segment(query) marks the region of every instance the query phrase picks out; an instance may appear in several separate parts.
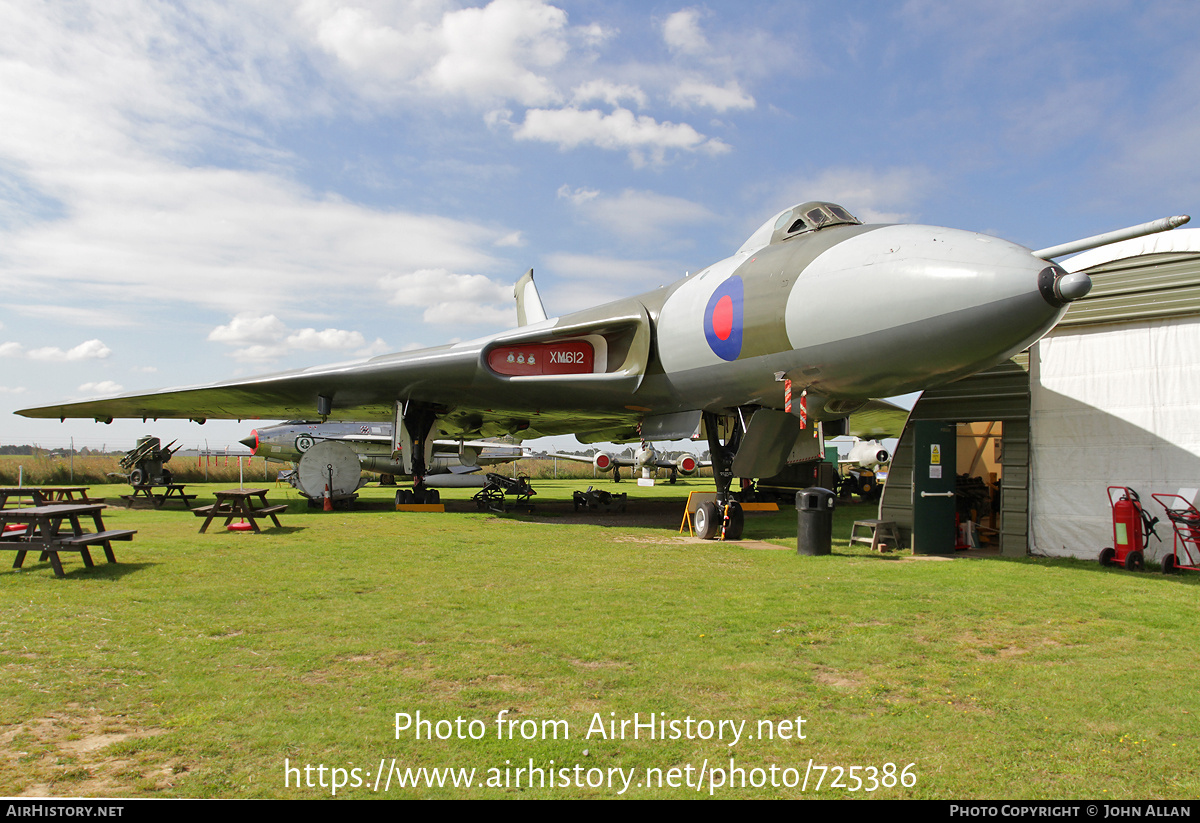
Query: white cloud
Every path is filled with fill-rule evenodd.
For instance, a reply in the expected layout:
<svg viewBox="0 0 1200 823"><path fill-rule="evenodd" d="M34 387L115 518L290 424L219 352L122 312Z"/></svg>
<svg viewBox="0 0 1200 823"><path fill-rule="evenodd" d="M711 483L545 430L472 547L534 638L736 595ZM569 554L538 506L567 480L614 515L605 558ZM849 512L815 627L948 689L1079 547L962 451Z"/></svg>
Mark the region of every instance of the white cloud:
<svg viewBox="0 0 1200 823"><path fill-rule="evenodd" d="M377 338L374 342L366 346L355 351L354 354L360 357L370 357L378 355L392 353L395 349L384 341L382 338Z"/></svg>
<svg viewBox="0 0 1200 823"><path fill-rule="evenodd" d="M425 322L443 324L499 325L504 327L515 322L515 307L512 286L498 283L482 275L468 275L453 273L443 269L424 269L408 273L389 275L381 280L381 286L392 295L389 302L395 305L424 307L423 316Z"/></svg>
<svg viewBox="0 0 1200 823"><path fill-rule="evenodd" d="M306 328L288 335L285 342L289 348L305 351L336 350L347 350L360 348L365 345L365 340L361 332L328 328L322 331L311 328Z"/></svg>
<svg viewBox="0 0 1200 823"><path fill-rule="evenodd" d="M207 340L238 346L256 343L279 341L286 333L286 326L274 315L261 315L250 312L244 312L237 315L226 325L216 327L208 336Z"/></svg>
<svg viewBox="0 0 1200 823"><path fill-rule="evenodd" d="M26 387L14 387L0 386L0 393L11 394L21 394L26 391Z"/></svg>
<svg viewBox="0 0 1200 823"><path fill-rule="evenodd" d="M495 241L494 245L498 247L521 247L525 245L525 241L523 237L523 232L518 230L499 238Z"/></svg>
<svg viewBox="0 0 1200 823"><path fill-rule="evenodd" d="M569 185L563 184L556 192L558 198L569 200L573 205L578 205L594 199L600 195L599 191L581 187L572 190Z"/></svg>
<svg viewBox="0 0 1200 823"><path fill-rule="evenodd" d="M336 59L358 93L379 98L432 94L447 94L475 101L510 100L525 106L555 102L561 96L545 72L561 63L569 50L567 16L561 9L538 0L495 0L485 6L445 11L437 3L403 3L371 10L347 7L330 0L307 0L298 11L298 16L320 49ZM577 33L584 42L595 42L603 37L603 30L592 26Z"/></svg>
<svg viewBox="0 0 1200 823"><path fill-rule="evenodd" d="M694 80L688 80L677 85L671 94L671 100L675 105L683 107L699 106L711 108L719 112L725 112L732 109L754 109L756 104L753 97L743 91L736 81L729 81L723 87Z"/></svg>
<svg viewBox="0 0 1200 823"><path fill-rule="evenodd" d="M107 358L111 353L111 349L98 339L92 339L79 344L68 350L64 350L58 347L42 347L26 351L22 344L15 342L7 342L0 345L0 357L26 357L32 360L52 362L65 362Z"/></svg>
<svg viewBox="0 0 1200 823"><path fill-rule="evenodd" d="M610 115L594 109L588 110L569 107L560 109L529 109L522 124L514 131L517 140L532 140L554 143L564 150L586 145L613 150L628 150L635 164L640 165L648 160L662 163L668 150L699 151L713 155L725 153L731 148L718 139L706 137L686 123L660 122L647 115L636 115L627 109L618 107Z"/></svg>
<svg viewBox="0 0 1200 823"><path fill-rule="evenodd" d="M535 0L495 0L482 9L468 8L447 14L443 20L441 37L446 53L431 69L429 77L433 87L474 97L512 99L526 106L556 101L558 95L549 80L531 68L549 68L563 60L568 49L562 37L568 17L562 10Z"/></svg>
<svg viewBox="0 0 1200 823"><path fill-rule="evenodd" d="M232 318L229 324L216 327L208 336L208 340L236 347L231 356L240 361L257 362L273 360L296 351L320 351L353 352L362 356L387 352L387 344L379 338L369 346L361 332L328 328L322 331L311 328L289 330L285 323L274 315L263 315L252 312L243 312Z"/></svg>
<svg viewBox="0 0 1200 823"><path fill-rule="evenodd" d="M707 39L700 28L699 23L700 12L695 9L684 9L670 15L663 24L663 39L667 46L674 52L693 55L704 54L710 47Z"/></svg>
<svg viewBox="0 0 1200 823"><path fill-rule="evenodd" d="M572 103L576 105L587 103L596 100L603 102L615 107L625 100L630 100L641 109L649 104L647 96L638 86L623 84L617 84L604 80L591 80L575 88L572 93Z"/></svg>
<svg viewBox="0 0 1200 823"><path fill-rule="evenodd" d="M78 387L78 391L86 395L95 396L106 396L120 393L124 387L110 380L95 382L88 382L83 384Z"/></svg>

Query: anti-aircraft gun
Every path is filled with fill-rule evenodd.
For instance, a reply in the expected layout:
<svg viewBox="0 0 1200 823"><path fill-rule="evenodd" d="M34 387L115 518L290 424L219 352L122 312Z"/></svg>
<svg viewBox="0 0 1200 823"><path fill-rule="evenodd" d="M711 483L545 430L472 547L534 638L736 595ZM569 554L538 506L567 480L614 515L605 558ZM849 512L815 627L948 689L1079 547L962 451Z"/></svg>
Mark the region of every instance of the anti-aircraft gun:
<svg viewBox="0 0 1200 823"><path fill-rule="evenodd" d="M177 441L173 441L164 448L159 438L147 435L138 439L136 447L127 453L120 461L121 468L126 472L128 481L133 487L170 485L172 481L171 472L164 466L178 448L171 450Z"/></svg>

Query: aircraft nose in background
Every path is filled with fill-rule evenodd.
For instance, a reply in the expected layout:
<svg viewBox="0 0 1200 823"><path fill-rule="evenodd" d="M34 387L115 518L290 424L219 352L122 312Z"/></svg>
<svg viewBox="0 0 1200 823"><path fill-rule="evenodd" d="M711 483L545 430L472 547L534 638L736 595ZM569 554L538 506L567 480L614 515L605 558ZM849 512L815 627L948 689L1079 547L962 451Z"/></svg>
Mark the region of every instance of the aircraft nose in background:
<svg viewBox="0 0 1200 823"><path fill-rule="evenodd" d="M253 430L249 436L238 441L240 443L250 449L253 456L256 452L259 445L259 442L257 430Z"/></svg>

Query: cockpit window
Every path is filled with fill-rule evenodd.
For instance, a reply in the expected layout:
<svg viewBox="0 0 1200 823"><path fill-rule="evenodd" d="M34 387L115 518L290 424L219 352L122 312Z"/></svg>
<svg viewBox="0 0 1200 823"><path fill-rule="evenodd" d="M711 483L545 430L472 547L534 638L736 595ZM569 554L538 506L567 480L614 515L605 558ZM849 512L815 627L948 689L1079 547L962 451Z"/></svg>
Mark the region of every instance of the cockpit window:
<svg viewBox="0 0 1200 823"><path fill-rule="evenodd" d="M828 208L833 215L843 221L855 224L860 224L860 222L852 215L843 208L835 204L829 204Z"/></svg>
<svg viewBox="0 0 1200 823"><path fill-rule="evenodd" d="M841 206L832 203L817 201L803 204L781 214L776 222L772 242L779 242L800 233L818 230L835 225L862 225L857 219Z"/></svg>
<svg viewBox="0 0 1200 823"><path fill-rule="evenodd" d="M767 245L778 243L819 230L838 225L862 225L861 222L840 205L824 201L810 201L785 210L766 222L755 231L739 250L739 253L749 254Z"/></svg>

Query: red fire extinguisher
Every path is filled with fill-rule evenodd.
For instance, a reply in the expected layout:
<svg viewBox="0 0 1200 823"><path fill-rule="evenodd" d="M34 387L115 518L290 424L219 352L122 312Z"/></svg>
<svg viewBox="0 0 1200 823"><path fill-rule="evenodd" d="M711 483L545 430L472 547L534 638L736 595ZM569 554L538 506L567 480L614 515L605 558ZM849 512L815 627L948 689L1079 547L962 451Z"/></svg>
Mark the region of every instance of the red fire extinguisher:
<svg viewBox="0 0 1200 823"><path fill-rule="evenodd" d="M1100 552L1099 563L1105 566L1115 563L1123 565L1128 570L1141 570L1144 565L1145 540L1152 534L1157 537L1154 527L1159 518L1151 518L1141 505L1139 495L1132 489L1127 487L1111 486L1107 489L1112 511L1113 535L1114 547L1106 547ZM1114 491L1119 494L1114 498Z"/></svg>

